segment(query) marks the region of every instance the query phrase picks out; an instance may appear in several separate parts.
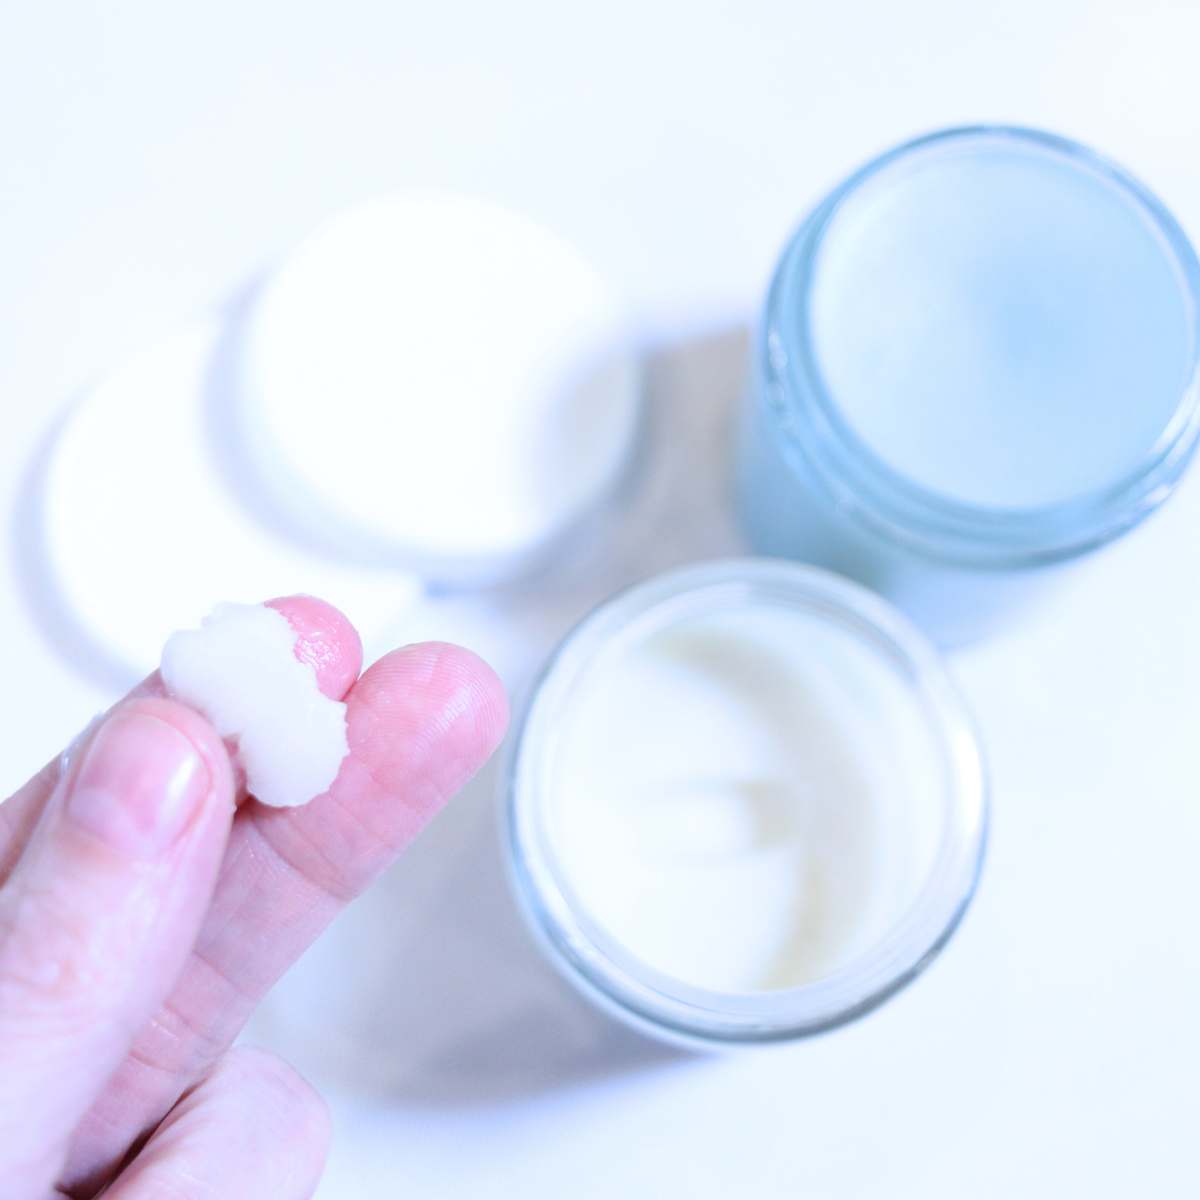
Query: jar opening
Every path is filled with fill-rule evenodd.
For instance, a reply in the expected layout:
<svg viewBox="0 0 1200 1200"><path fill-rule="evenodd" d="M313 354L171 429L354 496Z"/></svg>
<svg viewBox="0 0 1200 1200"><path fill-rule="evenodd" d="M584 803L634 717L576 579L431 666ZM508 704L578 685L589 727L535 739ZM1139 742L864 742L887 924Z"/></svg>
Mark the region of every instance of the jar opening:
<svg viewBox="0 0 1200 1200"><path fill-rule="evenodd" d="M783 437L840 506L895 539L934 557L984 565L1016 565L1067 557L1115 537L1158 505L1179 479L1200 434L1200 390L1198 384L1200 266L1183 232L1157 200L1124 171L1075 143L1036 131L980 126L937 133L899 147L868 164L837 189L802 226L781 262L770 296L760 351Z"/></svg>
<svg viewBox="0 0 1200 1200"><path fill-rule="evenodd" d="M685 1037L730 1042L788 1039L836 1025L873 1007L918 972L952 930L972 894L982 852L985 808L980 757L970 725L935 655L916 631L873 594L829 573L765 559L701 565L653 580L599 608L564 642L537 689L514 746L507 827L517 889L535 930L575 983L623 1014ZM805 640L794 661L811 662L805 686L816 686L823 668L855 677L819 691L821 705L857 705L860 711L792 711L802 693L767 662L770 639L791 632ZM820 913L823 933L842 941L823 946L811 931L771 924L779 898ZM617 739L611 751L629 755L629 770L609 778L588 778L588 756L599 737ZM650 750L631 744L663 698L689 706L676 731L646 727ZM882 775L911 768L883 739L927 744L929 760L904 787ZM711 670L738 694L721 711L722 730L704 735ZM879 846L919 823L913 809L923 803L922 849L914 836L912 864ZM805 754L809 781L839 790L838 795L805 794ZM737 937L719 938L722 920L736 922ZM736 770L747 762L766 769L763 779ZM832 871L820 890L812 865ZM888 730L879 713L907 720ZM796 719L772 731L773 714ZM716 660L696 662L699 645ZM870 778L872 750L882 773Z"/></svg>

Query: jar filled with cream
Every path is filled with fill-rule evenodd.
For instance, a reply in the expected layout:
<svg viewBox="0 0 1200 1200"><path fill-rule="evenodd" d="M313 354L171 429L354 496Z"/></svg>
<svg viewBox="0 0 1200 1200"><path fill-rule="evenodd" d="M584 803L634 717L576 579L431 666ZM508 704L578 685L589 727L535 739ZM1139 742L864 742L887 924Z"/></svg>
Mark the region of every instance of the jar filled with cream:
<svg viewBox="0 0 1200 1200"><path fill-rule="evenodd" d="M1075 142L1023 128L977 127L940 132L894 149L860 169L817 206L786 247L773 276L755 348L754 382L744 410L739 505L754 549L829 566L880 590L944 644L968 642L1007 620L1069 565L1122 534L1161 504L1181 477L1200 435L1200 266L1184 233L1159 201L1124 171Z"/></svg>
<svg viewBox="0 0 1200 1200"><path fill-rule="evenodd" d="M635 1026L668 1040L701 1047L782 1041L826 1030L868 1011L917 975L949 937L972 897L982 858L986 823L985 777L973 728L935 652L911 624L869 591L827 572L779 561L750 559L702 564L652 579L595 610L563 643L542 675L514 741L508 775L507 834L514 889L547 954L585 994Z"/></svg>

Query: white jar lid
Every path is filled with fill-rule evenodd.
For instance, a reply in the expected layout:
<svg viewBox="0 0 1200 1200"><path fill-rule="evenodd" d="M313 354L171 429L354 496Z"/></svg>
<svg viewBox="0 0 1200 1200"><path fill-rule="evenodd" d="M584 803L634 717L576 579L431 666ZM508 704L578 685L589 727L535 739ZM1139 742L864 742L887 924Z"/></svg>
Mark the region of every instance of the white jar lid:
<svg viewBox="0 0 1200 1200"><path fill-rule="evenodd" d="M303 241L268 278L251 305L238 357L240 435L255 483L283 519L347 558L409 567L434 582L488 583L516 573L593 505L619 475L629 456L638 416L638 373L619 306L605 280L572 246L530 220L478 199L416 189L368 202L334 217Z"/></svg>
<svg viewBox="0 0 1200 1200"><path fill-rule="evenodd" d="M213 317L186 328L139 355L87 394L68 412L45 461L41 489L41 546L47 568L35 582L33 603L73 665L108 688L127 686L157 664L164 639L175 628L195 624L217 601L235 599L253 602L299 592L327 595L349 614L367 638L417 601L421 583L409 573L340 563L277 535L244 507L229 479L212 426L210 375L222 333L221 321Z"/></svg>

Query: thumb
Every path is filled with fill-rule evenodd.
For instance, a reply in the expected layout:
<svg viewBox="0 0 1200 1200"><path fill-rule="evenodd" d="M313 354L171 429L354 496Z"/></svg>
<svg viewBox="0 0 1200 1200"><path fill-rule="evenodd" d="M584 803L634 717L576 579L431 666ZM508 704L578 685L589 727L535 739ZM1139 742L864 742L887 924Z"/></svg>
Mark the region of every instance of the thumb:
<svg viewBox="0 0 1200 1200"><path fill-rule="evenodd" d="M16 1195L40 1195L52 1186L74 1128L128 1050L135 1033L165 998L191 947L212 890L233 811L233 774L223 745L213 729L193 711L171 701L145 698L121 706L96 730L77 761L68 764L21 859L0 894L0 1176Z"/></svg>

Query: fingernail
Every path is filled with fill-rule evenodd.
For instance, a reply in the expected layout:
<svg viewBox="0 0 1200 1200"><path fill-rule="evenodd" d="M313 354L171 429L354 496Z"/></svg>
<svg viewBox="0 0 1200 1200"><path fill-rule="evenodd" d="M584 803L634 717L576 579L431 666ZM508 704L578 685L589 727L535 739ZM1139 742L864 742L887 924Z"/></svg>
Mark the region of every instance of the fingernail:
<svg viewBox="0 0 1200 1200"><path fill-rule="evenodd" d="M66 802L66 814L71 821L122 853L141 858L152 858L169 848L183 832L203 803L212 785L208 768L193 743L174 726L149 714L134 712L114 715L101 727L88 746Z"/></svg>

